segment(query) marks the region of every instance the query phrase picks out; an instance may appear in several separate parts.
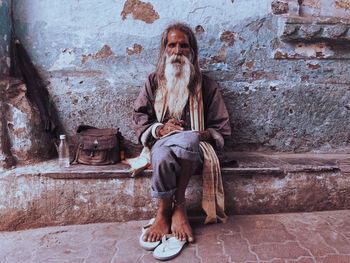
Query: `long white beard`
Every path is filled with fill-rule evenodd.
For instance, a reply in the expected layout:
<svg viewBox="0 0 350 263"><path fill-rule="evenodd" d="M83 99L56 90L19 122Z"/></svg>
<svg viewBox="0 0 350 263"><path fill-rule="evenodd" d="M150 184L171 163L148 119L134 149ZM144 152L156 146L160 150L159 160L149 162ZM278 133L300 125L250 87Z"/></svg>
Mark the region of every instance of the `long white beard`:
<svg viewBox="0 0 350 263"><path fill-rule="evenodd" d="M166 82L167 97L168 103L168 108L170 116L180 120L183 111L188 101L189 93L188 85L190 81L191 71L190 61L184 56L166 56L166 62L164 74ZM172 63L175 61L179 61L179 63Z"/></svg>

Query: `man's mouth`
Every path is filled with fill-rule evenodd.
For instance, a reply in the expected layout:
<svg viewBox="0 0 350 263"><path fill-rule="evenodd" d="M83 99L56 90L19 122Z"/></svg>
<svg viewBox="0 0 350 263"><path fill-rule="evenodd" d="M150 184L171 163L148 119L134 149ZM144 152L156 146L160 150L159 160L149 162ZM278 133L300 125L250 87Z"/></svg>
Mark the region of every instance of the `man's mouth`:
<svg viewBox="0 0 350 263"><path fill-rule="evenodd" d="M183 60L181 56L177 56L173 58L171 62L173 64L183 64Z"/></svg>

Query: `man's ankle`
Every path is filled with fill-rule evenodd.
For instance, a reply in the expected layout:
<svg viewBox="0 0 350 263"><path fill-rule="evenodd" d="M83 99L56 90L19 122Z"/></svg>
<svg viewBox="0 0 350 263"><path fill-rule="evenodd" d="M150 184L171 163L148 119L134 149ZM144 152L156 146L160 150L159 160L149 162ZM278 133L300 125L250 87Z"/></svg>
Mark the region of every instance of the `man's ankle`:
<svg viewBox="0 0 350 263"><path fill-rule="evenodd" d="M180 198L175 198L173 201L173 207L175 208L179 207L177 208L185 208L186 206L186 199L182 197Z"/></svg>
<svg viewBox="0 0 350 263"><path fill-rule="evenodd" d="M171 214L171 209L161 209L163 210L158 210L157 214L157 218L158 216L163 218L165 218L163 217L168 218Z"/></svg>
<svg viewBox="0 0 350 263"><path fill-rule="evenodd" d="M157 212L157 216L158 215L162 217L169 217L170 213L171 215L172 205L172 200L170 199L162 199L161 201L160 199L159 207Z"/></svg>

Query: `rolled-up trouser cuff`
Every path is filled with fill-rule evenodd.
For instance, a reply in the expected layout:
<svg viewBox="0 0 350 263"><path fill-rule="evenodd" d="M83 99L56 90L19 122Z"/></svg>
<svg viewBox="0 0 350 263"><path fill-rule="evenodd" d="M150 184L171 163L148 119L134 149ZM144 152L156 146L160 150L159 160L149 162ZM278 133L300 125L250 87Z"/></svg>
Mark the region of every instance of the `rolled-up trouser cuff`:
<svg viewBox="0 0 350 263"><path fill-rule="evenodd" d="M155 198L163 199L172 197L175 193L177 189L176 188L165 192L158 192L153 189L151 189L151 195L154 199Z"/></svg>

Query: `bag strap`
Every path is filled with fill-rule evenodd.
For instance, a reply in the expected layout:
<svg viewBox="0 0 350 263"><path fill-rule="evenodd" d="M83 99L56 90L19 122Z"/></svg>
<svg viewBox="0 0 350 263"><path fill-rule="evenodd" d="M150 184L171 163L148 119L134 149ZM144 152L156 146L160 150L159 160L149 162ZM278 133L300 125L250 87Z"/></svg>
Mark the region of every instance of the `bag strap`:
<svg viewBox="0 0 350 263"><path fill-rule="evenodd" d="M76 131L76 133L79 133L85 130L92 129L98 129L98 128L88 125L79 125Z"/></svg>

